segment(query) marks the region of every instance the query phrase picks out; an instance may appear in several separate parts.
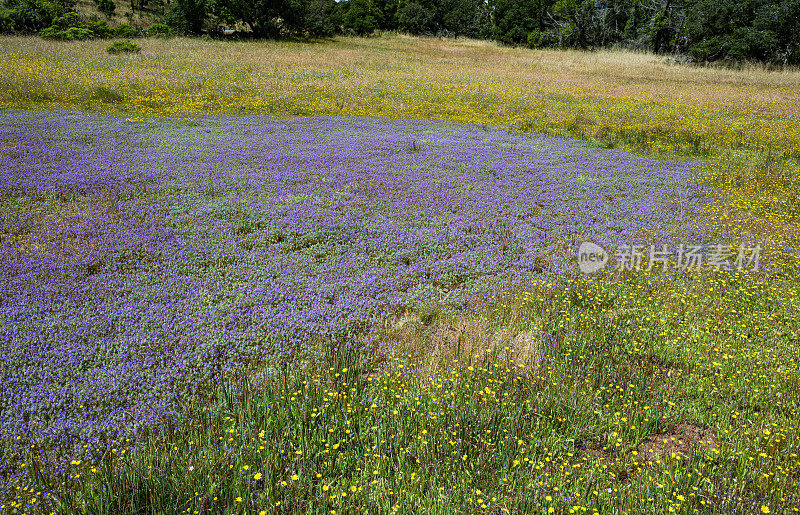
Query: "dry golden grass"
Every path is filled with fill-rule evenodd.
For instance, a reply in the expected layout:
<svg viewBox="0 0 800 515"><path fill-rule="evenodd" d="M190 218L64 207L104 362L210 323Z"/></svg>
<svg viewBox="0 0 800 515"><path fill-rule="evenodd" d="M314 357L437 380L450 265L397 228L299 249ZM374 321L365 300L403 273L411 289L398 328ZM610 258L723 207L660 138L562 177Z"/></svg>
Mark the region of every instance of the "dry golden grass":
<svg viewBox="0 0 800 515"><path fill-rule="evenodd" d="M437 314L429 318L422 312L422 319L415 313L406 313L394 320L388 321L383 328L376 329L368 340L386 352L377 355L397 355L411 360L419 374L430 376L457 365L470 366L479 366L494 358L501 357L506 363L514 364L516 374L531 376L538 372L545 356L545 346L538 331L531 328L499 329L490 317L480 316L447 316Z"/></svg>
<svg viewBox="0 0 800 515"><path fill-rule="evenodd" d="M0 37L0 54L4 78L0 105L14 104L13 86L37 85L57 102L75 102L74 94L101 85L133 96L136 92L175 96L226 95L243 100L274 98L277 91L289 96L316 91L329 98L341 98L340 109L348 112L348 102L379 98L398 115L414 113L410 104L427 96L417 88L421 85L432 91L456 87L460 95L480 97L498 103L526 104L534 92L578 97L587 96L616 100L731 109L740 114L776 117L797 115L800 111L800 72L795 70L771 71L755 66L742 70L674 65L661 56L627 51L590 52L507 48L488 42L469 40L422 39L402 36L391 36L375 39L340 38L323 43L201 41L195 39L145 40L142 55L117 57L105 54L106 41L56 42L36 38ZM189 112L205 109L184 105L180 111ZM508 113L520 114L521 108L508 106ZM243 106L258 109L258 103L245 102Z"/></svg>

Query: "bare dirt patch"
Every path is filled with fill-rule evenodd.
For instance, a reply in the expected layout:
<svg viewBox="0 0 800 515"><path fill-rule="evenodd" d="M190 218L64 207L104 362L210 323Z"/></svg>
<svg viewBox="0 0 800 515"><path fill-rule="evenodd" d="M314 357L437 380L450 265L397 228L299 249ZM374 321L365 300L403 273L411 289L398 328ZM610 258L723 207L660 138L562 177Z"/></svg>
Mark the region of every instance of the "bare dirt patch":
<svg viewBox="0 0 800 515"><path fill-rule="evenodd" d="M582 453L591 458L598 461L606 460L610 458L614 450L613 445L610 440L610 436L607 432L601 436L589 441L584 441L579 444L578 448Z"/></svg>
<svg viewBox="0 0 800 515"><path fill-rule="evenodd" d="M685 458L689 456L692 448L715 448L720 444L712 430L695 424L683 423L678 425L670 431L659 434L653 434L646 437L637 448L638 458L642 461L650 463L676 457Z"/></svg>

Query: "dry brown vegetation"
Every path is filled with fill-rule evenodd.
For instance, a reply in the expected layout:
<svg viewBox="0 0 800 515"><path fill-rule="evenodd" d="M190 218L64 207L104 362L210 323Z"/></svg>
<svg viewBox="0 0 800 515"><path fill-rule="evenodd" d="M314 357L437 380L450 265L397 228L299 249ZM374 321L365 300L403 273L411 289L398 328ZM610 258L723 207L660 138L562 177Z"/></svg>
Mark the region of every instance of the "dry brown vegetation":
<svg viewBox="0 0 800 515"><path fill-rule="evenodd" d="M431 315L422 312L422 320L418 314L406 313L373 335L373 340L394 353L411 358L424 375L434 375L440 370L459 365L478 365L486 362L489 357L501 356L507 363L515 365L517 374L531 375L537 372L545 357L545 349L540 336L533 330L511 332L498 330L490 320L480 317L459 317Z"/></svg>
<svg viewBox="0 0 800 515"><path fill-rule="evenodd" d="M759 65L738 70L670 64L666 57L627 51L602 51L594 52L506 48L490 42L389 36L377 39L340 38L325 44L282 42L226 42L189 39L145 40L142 56L119 58L106 55L104 41L62 43L34 38L0 37L0 58L6 82L38 83L56 100L62 100L68 92L98 84L130 94L134 91L178 95L246 93L244 97L316 91L341 98L343 112L360 96L390 95L392 112L413 111L412 97L402 99L423 84L432 90L456 88L455 93L524 104L534 91L572 97L588 96L635 102L667 103L675 106L722 107L757 116L797 116L800 103L800 73L795 70L770 71ZM519 110L508 105L509 115ZM494 105L502 110L504 101Z"/></svg>

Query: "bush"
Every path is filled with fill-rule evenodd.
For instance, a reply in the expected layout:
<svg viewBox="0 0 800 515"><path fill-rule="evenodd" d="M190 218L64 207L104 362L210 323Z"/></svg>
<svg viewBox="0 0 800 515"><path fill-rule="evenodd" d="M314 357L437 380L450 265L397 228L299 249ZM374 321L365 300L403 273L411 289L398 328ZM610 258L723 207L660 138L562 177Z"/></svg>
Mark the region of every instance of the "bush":
<svg viewBox="0 0 800 515"><path fill-rule="evenodd" d="M108 18L110 18L114 15L115 11L115 4L113 0L95 0L98 10L102 13Z"/></svg>
<svg viewBox="0 0 800 515"><path fill-rule="evenodd" d="M0 9L0 34L7 33L11 33L15 32L15 27L16 25L14 17L15 11L8 9Z"/></svg>
<svg viewBox="0 0 800 515"><path fill-rule="evenodd" d="M7 34L14 33L18 31L16 22L19 17L19 13L12 9L2 8L0 11L0 34Z"/></svg>
<svg viewBox="0 0 800 515"><path fill-rule="evenodd" d="M107 33L108 29L104 22L94 22L88 25L82 23L78 14L74 12L67 12L62 16L54 18L51 26L41 30L40 35L42 38L68 41L75 40L84 40L91 39L95 37L104 37Z"/></svg>
<svg viewBox="0 0 800 515"><path fill-rule="evenodd" d="M70 27L65 30L59 30L52 26L42 30L40 34L42 38L49 39L69 41L76 40L86 40L94 38L95 36L92 30L81 27Z"/></svg>
<svg viewBox="0 0 800 515"><path fill-rule="evenodd" d="M54 18L52 22L50 27L58 31L64 31L69 28L76 27L81 27L82 25L79 14L75 12L67 12L62 16Z"/></svg>
<svg viewBox="0 0 800 515"><path fill-rule="evenodd" d="M86 40L91 39L95 37L93 31L87 28L79 27L71 27L62 32L64 39L69 40Z"/></svg>
<svg viewBox="0 0 800 515"><path fill-rule="evenodd" d="M52 25L45 29L41 30L40 36L47 39L68 40L82 40L96 38L118 37L127 38L135 37L139 36L139 31L135 28L128 24L122 24L112 28L109 28L106 21L93 21L87 24L82 22L78 14L73 12L69 12L61 16L56 18L52 21Z"/></svg>
<svg viewBox="0 0 800 515"><path fill-rule="evenodd" d="M128 38L136 37L140 34L137 29L128 24L121 24L111 29L111 37Z"/></svg>
<svg viewBox="0 0 800 515"><path fill-rule="evenodd" d="M65 9L61 2L53 0L6 0L0 2L0 32L16 32L25 33L36 32L51 25L59 17L65 14Z"/></svg>
<svg viewBox="0 0 800 515"><path fill-rule="evenodd" d="M107 48L107 52L111 54L132 53L138 53L141 51L141 47L129 41L116 41Z"/></svg>
<svg viewBox="0 0 800 515"><path fill-rule="evenodd" d="M109 28L106 21L95 21L85 26L89 29L95 34L95 37L106 38L111 36L111 28Z"/></svg>
<svg viewBox="0 0 800 515"><path fill-rule="evenodd" d="M167 37L172 35L172 30L168 25L161 23L156 23L149 27L146 31L146 35L153 37Z"/></svg>
<svg viewBox="0 0 800 515"><path fill-rule="evenodd" d="M538 29L534 29L528 34L527 41L527 46L530 48L539 48L543 46L543 33Z"/></svg>

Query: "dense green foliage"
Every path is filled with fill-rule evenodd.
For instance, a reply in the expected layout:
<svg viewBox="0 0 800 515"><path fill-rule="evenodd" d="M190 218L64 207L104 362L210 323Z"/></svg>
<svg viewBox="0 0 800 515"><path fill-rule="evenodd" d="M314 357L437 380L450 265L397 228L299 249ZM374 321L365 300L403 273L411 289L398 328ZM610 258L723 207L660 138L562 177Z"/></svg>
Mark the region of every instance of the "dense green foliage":
<svg viewBox="0 0 800 515"><path fill-rule="evenodd" d="M39 31L51 25L53 21L67 13L72 7L71 3L54 0L1 0L0 5L0 33L27 33Z"/></svg>
<svg viewBox="0 0 800 515"><path fill-rule="evenodd" d="M206 14L206 9L203 0L175 0L165 14L164 21L167 26L179 33L197 35L201 33L203 24Z"/></svg>
<svg viewBox="0 0 800 515"><path fill-rule="evenodd" d="M493 39L506 44L532 47L593 48L617 46L684 55L696 61L750 60L781 64L800 64L800 2L796 0L379 0L179 0L169 2L139 0L131 2L131 9L155 13L173 32L181 34L221 33L224 27L239 27L238 34L270 38L289 36L327 37L337 34L367 36L377 31L398 30L409 34ZM70 27L52 29L57 19L74 9L69 0L0 0L0 32L10 33L41 32L46 38L81 39L102 35L86 33L87 22L80 21ZM98 10L111 20L116 8L112 0L95 0Z"/></svg>
<svg viewBox="0 0 800 515"><path fill-rule="evenodd" d="M111 54L138 53L141 51L141 47L130 41L115 41L107 48L107 52Z"/></svg>
<svg viewBox="0 0 800 515"><path fill-rule="evenodd" d="M139 30L127 24L120 24L114 27L109 27L106 21L100 21L84 22L77 12L68 12L61 16L57 17L53 19L50 26L41 30L40 34L43 38L69 41L99 38L122 37L137 37L139 34Z"/></svg>
<svg viewBox="0 0 800 515"><path fill-rule="evenodd" d="M104 14L108 18L113 17L116 8L115 4L113 0L96 0L97 7L100 12Z"/></svg>
<svg viewBox="0 0 800 515"><path fill-rule="evenodd" d="M800 3L796 0L744 0L736 2L721 2L717 0L700 0L695 7L687 12L687 38L691 43L690 51L693 57L700 60L728 59L737 60L745 59L760 60L777 63L800 63Z"/></svg>

